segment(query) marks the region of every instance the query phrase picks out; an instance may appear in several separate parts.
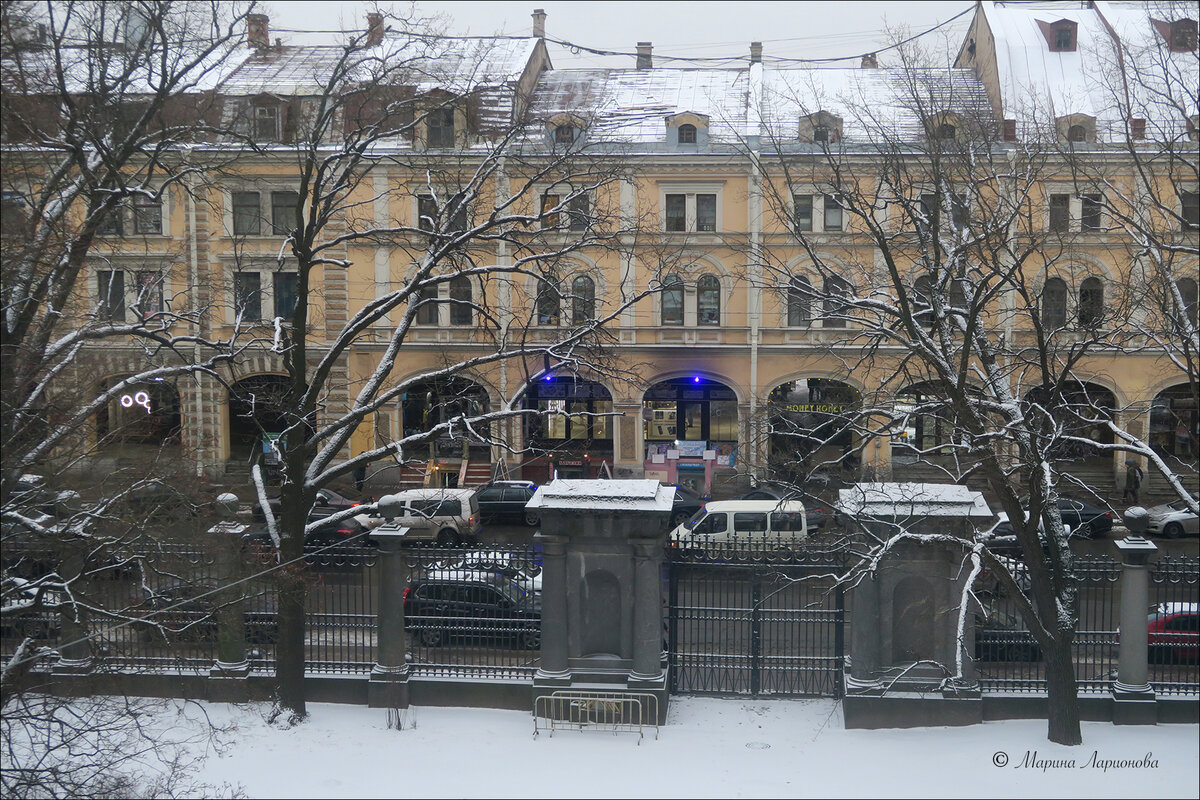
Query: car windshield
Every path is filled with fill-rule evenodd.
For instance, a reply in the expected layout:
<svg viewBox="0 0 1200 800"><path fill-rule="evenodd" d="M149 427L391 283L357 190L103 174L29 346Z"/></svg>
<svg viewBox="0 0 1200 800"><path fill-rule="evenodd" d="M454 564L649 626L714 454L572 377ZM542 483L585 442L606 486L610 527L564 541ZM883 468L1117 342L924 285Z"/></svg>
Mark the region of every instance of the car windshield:
<svg viewBox="0 0 1200 800"><path fill-rule="evenodd" d="M707 512L705 509L701 509L694 514L690 519L683 523L684 527L689 530L691 530L706 516Z"/></svg>
<svg viewBox="0 0 1200 800"><path fill-rule="evenodd" d="M1174 511L1182 511L1189 510L1189 506L1184 500L1178 500L1174 502L1169 504L1169 508Z"/></svg>

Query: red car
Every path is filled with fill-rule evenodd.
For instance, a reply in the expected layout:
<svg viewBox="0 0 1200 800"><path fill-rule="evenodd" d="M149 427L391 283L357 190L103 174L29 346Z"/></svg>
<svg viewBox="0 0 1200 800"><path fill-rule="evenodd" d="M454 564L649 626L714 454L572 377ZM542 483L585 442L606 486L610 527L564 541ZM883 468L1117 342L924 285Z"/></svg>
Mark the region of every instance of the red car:
<svg viewBox="0 0 1200 800"><path fill-rule="evenodd" d="M1196 663L1200 656L1200 603L1172 602L1155 605L1148 616L1148 638L1149 660L1153 663L1188 662Z"/></svg>

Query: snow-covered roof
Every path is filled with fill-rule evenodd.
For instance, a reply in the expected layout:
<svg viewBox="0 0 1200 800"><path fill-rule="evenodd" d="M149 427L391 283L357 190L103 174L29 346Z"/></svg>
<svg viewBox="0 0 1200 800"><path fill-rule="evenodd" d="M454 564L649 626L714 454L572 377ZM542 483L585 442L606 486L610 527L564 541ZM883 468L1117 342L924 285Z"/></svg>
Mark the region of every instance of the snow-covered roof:
<svg viewBox="0 0 1200 800"><path fill-rule="evenodd" d="M111 92L114 86L131 95L152 94L163 79L161 59L139 55L139 63L131 67L125 49L112 45L102 52L97 47L63 47L57 52L62 61L62 71L68 91L73 94L94 94L104 78ZM183 70L198 54L184 50L174 51L168 59L167 78L172 79L180 72L185 72L173 94L214 90L253 54L245 48L222 48L215 51L189 69ZM23 49L5 56L0 66L5 90L34 94L41 92L55 93L59 90L54 49Z"/></svg>
<svg viewBox="0 0 1200 800"><path fill-rule="evenodd" d="M538 489L525 508L585 510L621 510L670 512L673 504L675 487L662 485L656 480L557 479Z"/></svg>
<svg viewBox="0 0 1200 800"><path fill-rule="evenodd" d="M1118 41L1129 66L1138 71L1138 79L1130 82L1135 107L1140 105L1151 132L1164 125L1177 132L1187 123L1157 93L1158 85L1146 90L1147 84L1162 83L1164 73L1175 75L1174 99L1195 109L1198 78L1195 53L1172 53L1151 23L1156 6L1144 3L1100 2L1085 5L1073 2L1010 3L986 1L980 5L995 42L996 66L1004 117L1017 120L1019 138L1030 139L1054 135L1053 119L1078 113L1096 118L1096 139L1101 142L1124 138L1125 122L1120 106L1124 83L1116 76L1120 61L1117 54ZM1052 51L1041 26L1063 20L1076 23L1076 45L1074 50Z"/></svg>
<svg viewBox="0 0 1200 800"><path fill-rule="evenodd" d="M838 511L853 516L884 517L923 517L990 518L992 513L981 493L973 491L964 486L955 484L904 483L860 483L850 488L839 490Z"/></svg>
<svg viewBox="0 0 1200 800"><path fill-rule="evenodd" d="M574 113L587 120L589 141L664 143L666 118L684 111L710 117L709 140L733 142L745 134L749 92L748 69L626 69L584 69L548 70L541 75L535 87L531 113L535 120L547 120L560 113Z"/></svg>

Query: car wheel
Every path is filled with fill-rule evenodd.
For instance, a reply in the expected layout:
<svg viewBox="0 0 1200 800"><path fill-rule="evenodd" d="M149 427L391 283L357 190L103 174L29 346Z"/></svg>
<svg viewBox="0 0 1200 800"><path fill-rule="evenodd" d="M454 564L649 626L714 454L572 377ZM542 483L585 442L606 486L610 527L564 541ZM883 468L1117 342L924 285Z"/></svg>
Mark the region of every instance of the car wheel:
<svg viewBox="0 0 1200 800"><path fill-rule="evenodd" d="M427 629L419 632L418 637L421 644L428 647L436 647L441 645L444 639L444 635L443 631L435 629Z"/></svg>
<svg viewBox="0 0 1200 800"><path fill-rule="evenodd" d="M537 527L540 523L540 515L534 512L526 512L524 516L525 524L532 527Z"/></svg>
<svg viewBox="0 0 1200 800"><path fill-rule="evenodd" d="M541 646L541 634L540 629L531 629L523 631L519 634L520 645L525 649L532 650L538 650Z"/></svg>
<svg viewBox="0 0 1200 800"><path fill-rule="evenodd" d="M1163 535L1165 538L1172 539L1179 538L1183 532L1182 527L1178 522L1173 522L1166 525L1163 529Z"/></svg>
<svg viewBox="0 0 1200 800"><path fill-rule="evenodd" d="M456 547L460 545L460 539L458 535L455 531L448 529L444 529L437 534L437 545L443 547Z"/></svg>

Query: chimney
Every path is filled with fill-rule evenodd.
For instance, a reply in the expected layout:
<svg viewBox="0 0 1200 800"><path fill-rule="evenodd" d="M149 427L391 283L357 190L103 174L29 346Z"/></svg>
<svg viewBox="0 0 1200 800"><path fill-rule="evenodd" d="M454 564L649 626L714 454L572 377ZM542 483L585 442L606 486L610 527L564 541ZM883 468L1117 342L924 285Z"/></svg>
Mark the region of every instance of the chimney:
<svg viewBox="0 0 1200 800"><path fill-rule="evenodd" d="M750 47L750 63L762 63L762 42L751 42Z"/></svg>
<svg viewBox="0 0 1200 800"><path fill-rule="evenodd" d="M1017 141L1017 123L1015 119L1003 119L1003 141L1009 142L1013 142Z"/></svg>
<svg viewBox="0 0 1200 800"><path fill-rule="evenodd" d="M1131 121L1131 138L1138 140L1145 139L1146 137L1146 120L1143 118L1133 118Z"/></svg>
<svg viewBox="0 0 1200 800"><path fill-rule="evenodd" d="M878 68L876 53L863 54L860 66L862 68Z"/></svg>
<svg viewBox="0 0 1200 800"><path fill-rule="evenodd" d="M368 26L366 42L366 46L371 47L375 47L381 45L384 37L384 19L382 14L377 12L372 12L367 15Z"/></svg>
<svg viewBox="0 0 1200 800"><path fill-rule="evenodd" d="M652 69L652 42L638 42L636 46L637 59L636 62L636 68L640 70L645 70Z"/></svg>
<svg viewBox="0 0 1200 800"><path fill-rule="evenodd" d="M545 22L547 15L543 9L537 8L532 12L533 26L532 32L534 37L545 38Z"/></svg>
<svg viewBox="0 0 1200 800"><path fill-rule="evenodd" d="M247 42L250 47L261 50L269 48L269 17L264 14L251 14L247 16Z"/></svg>

